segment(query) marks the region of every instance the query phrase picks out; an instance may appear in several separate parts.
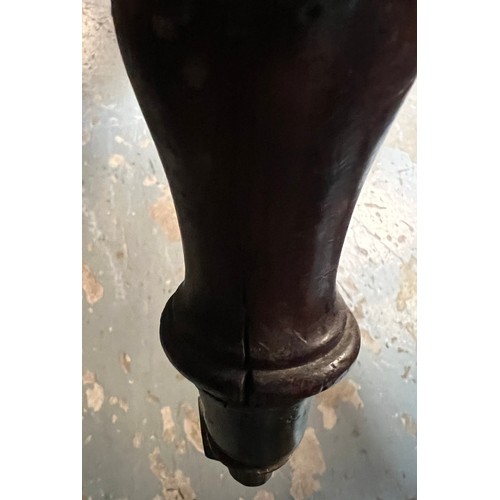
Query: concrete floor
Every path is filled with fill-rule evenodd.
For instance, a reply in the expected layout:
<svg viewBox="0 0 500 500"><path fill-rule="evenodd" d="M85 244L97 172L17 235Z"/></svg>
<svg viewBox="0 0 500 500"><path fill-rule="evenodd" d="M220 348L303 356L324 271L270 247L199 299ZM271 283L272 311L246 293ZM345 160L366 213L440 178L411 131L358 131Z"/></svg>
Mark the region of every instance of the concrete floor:
<svg viewBox="0 0 500 500"><path fill-rule="evenodd" d="M416 499L416 87L412 89L390 132L367 179L353 217L343 251L338 279L341 293L354 312L362 331L362 351L345 380L314 398L305 439L290 461L261 488L246 488L232 479L223 465L205 458L202 452L195 387L176 372L164 355L158 340L159 317L165 303L184 277L182 246L169 189L160 161L125 73L116 42L107 0L83 3L83 414L83 495L87 500L106 499L148 500L152 499L251 500L314 500Z"/></svg>

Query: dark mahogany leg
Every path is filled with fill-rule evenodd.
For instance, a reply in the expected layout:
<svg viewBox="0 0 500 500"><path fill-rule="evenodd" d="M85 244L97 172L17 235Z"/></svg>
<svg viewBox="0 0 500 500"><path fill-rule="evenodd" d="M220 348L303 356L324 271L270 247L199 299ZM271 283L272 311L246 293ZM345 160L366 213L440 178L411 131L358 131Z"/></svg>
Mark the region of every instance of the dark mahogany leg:
<svg viewBox="0 0 500 500"><path fill-rule="evenodd" d="M338 263L353 208L376 149L416 76L416 0L113 0L113 16L123 60L166 171L178 215L185 257L186 278L168 302L161 318L160 339L169 360L201 390L199 402L205 454L224 463L239 482L249 485L262 484L284 463L300 441L306 425L309 397L333 385L353 363L360 349L359 327L335 287Z"/></svg>

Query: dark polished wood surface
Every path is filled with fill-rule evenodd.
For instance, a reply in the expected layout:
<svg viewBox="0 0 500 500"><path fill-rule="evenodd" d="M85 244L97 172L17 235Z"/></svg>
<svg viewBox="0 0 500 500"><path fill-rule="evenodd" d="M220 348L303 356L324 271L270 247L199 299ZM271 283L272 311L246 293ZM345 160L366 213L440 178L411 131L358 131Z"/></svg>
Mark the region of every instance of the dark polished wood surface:
<svg viewBox="0 0 500 500"><path fill-rule="evenodd" d="M358 194L377 147L416 76L416 1L213 1L168 2L117 0L112 4L115 26L125 65L166 171L178 215L186 265L186 278L169 302L162 317L162 343L173 364L201 389L232 405L244 407L286 405L326 389L351 366L359 349L359 333L354 319L334 286L341 250Z"/></svg>

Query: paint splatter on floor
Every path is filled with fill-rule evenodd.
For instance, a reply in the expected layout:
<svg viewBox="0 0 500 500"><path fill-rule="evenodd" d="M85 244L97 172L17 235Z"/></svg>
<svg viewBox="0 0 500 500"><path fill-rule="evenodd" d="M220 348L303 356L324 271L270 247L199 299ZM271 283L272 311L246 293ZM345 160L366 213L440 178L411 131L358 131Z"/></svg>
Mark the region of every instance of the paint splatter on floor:
<svg viewBox="0 0 500 500"><path fill-rule="evenodd" d="M366 303L366 299L362 298L359 302L356 303L354 308L353 313L357 321L360 322L365 318L365 314L364 307Z"/></svg>
<svg viewBox="0 0 500 500"><path fill-rule="evenodd" d="M120 136L116 135L114 138L115 142L119 144L122 144L129 147L131 146L125 139Z"/></svg>
<svg viewBox="0 0 500 500"><path fill-rule="evenodd" d="M104 291L103 287L97 280L92 270L89 266L82 262L82 287L85 293L87 302L92 305L99 301L103 297Z"/></svg>
<svg viewBox="0 0 500 500"><path fill-rule="evenodd" d="M149 175L145 177L143 181L143 186L149 187L154 185L158 184L158 181L155 175Z"/></svg>
<svg viewBox="0 0 500 500"><path fill-rule="evenodd" d="M200 453L204 453L199 415L189 404L183 404L182 407L184 414L183 428L185 433L188 440Z"/></svg>
<svg viewBox="0 0 500 500"><path fill-rule="evenodd" d="M341 402L346 402L358 409L363 407L363 402L358 393L360 386L350 379L344 379L337 383L327 390L317 395L315 399L319 402L318 409L323 414L323 425L325 429L332 429L335 425L337 421L337 417L336 410Z"/></svg>
<svg viewBox="0 0 500 500"><path fill-rule="evenodd" d="M173 442L175 438L175 424L172 415L171 408L168 406L164 406L166 407L161 408L161 412L163 425L163 440L168 443Z"/></svg>
<svg viewBox="0 0 500 500"><path fill-rule="evenodd" d="M412 255L409 261L401 266L400 275L400 289L397 296L396 303L397 310L401 312L407 308L407 302L416 296L417 279L416 274L416 258Z"/></svg>
<svg viewBox="0 0 500 500"><path fill-rule="evenodd" d="M186 453L187 446L186 445L186 441L183 439L179 439L181 440L176 441L175 446L177 453L181 454L182 455Z"/></svg>
<svg viewBox="0 0 500 500"><path fill-rule="evenodd" d="M118 405L124 412L128 412L129 407L128 403L126 399L119 398L115 396L111 396L109 399L109 403L111 406Z"/></svg>
<svg viewBox="0 0 500 500"><path fill-rule="evenodd" d="M154 450L149 456L151 472L155 475L162 485L162 492L164 500L196 500L196 495L190 483L190 479L180 470L176 470L174 474L170 472L165 465L160 456L160 450L156 446Z"/></svg>
<svg viewBox="0 0 500 500"><path fill-rule="evenodd" d="M416 343L417 340L417 332L415 323L407 322L404 326L405 328Z"/></svg>
<svg viewBox="0 0 500 500"><path fill-rule="evenodd" d="M131 367L131 357L126 353L122 352L121 354L120 352L120 364L125 374L126 374L130 373Z"/></svg>
<svg viewBox="0 0 500 500"><path fill-rule="evenodd" d="M95 381L92 388L87 388L86 391L87 402L87 406L95 412L97 412L101 409L104 399L104 391L102 386Z"/></svg>
<svg viewBox="0 0 500 500"><path fill-rule="evenodd" d="M313 494L321 489L320 483L316 478L324 473L326 469L322 451L320 445L313 428L310 427L306 429L303 440L297 449L290 458L290 463L292 470L292 482L290 490L292 497L296 500L305 500L310 498Z"/></svg>
<svg viewBox="0 0 500 500"><path fill-rule="evenodd" d="M138 147L142 148L140 149L145 149L149 147L152 143L152 140L148 137L142 137L137 143Z"/></svg>
<svg viewBox="0 0 500 500"><path fill-rule="evenodd" d="M142 432L141 431L137 431L134 436L133 441L133 447L137 449L141 447L143 442L144 437Z"/></svg>
<svg viewBox="0 0 500 500"><path fill-rule="evenodd" d="M368 330L362 328L360 329L361 339L362 345L370 350L376 354L380 354L381 350L381 348L379 344L376 339L371 336Z"/></svg>
<svg viewBox="0 0 500 500"><path fill-rule="evenodd" d="M275 498L274 494L266 490L260 490L255 496L253 500L275 500Z"/></svg>
<svg viewBox="0 0 500 500"><path fill-rule="evenodd" d="M91 139L91 133L88 129L84 128L82 130L82 146L88 144Z"/></svg>
<svg viewBox="0 0 500 500"><path fill-rule="evenodd" d="M83 386L84 385L86 385L95 383L96 379L95 380L95 375L94 373L87 370L86 370L82 377Z"/></svg>
<svg viewBox="0 0 500 500"><path fill-rule="evenodd" d="M108 162L108 166L111 168L115 169L121 167L125 165L125 159L123 155L118 154L114 154L109 158Z"/></svg>
<svg viewBox="0 0 500 500"><path fill-rule="evenodd" d="M161 228L170 241L180 241L181 238L175 209L171 195L166 193L153 204L150 209L150 215Z"/></svg>

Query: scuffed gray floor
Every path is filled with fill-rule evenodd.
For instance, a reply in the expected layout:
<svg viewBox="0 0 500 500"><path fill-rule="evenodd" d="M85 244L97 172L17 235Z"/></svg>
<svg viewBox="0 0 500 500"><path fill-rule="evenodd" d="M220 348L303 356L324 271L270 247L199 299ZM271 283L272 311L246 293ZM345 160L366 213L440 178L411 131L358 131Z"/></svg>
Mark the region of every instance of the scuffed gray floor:
<svg viewBox="0 0 500 500"><path fill-rule="evenodd" d="M345 380L315 398L305 438L292 459L261 488L246 488L234 481L222 465L203 457L199 429L196 388L176 372L164 355L158 340L159 318L165 303L183 279L182 247L169 188L157 154L128 81L118 52L107 1L83 2L83 264L83 496L89 500L104 499L153 500L166 499L237 500L309 500L416 499L416 267L416 88L412 89L371 170L354 213L342 255L338 279L339 288L362 328L362 352Z"/></svg>

